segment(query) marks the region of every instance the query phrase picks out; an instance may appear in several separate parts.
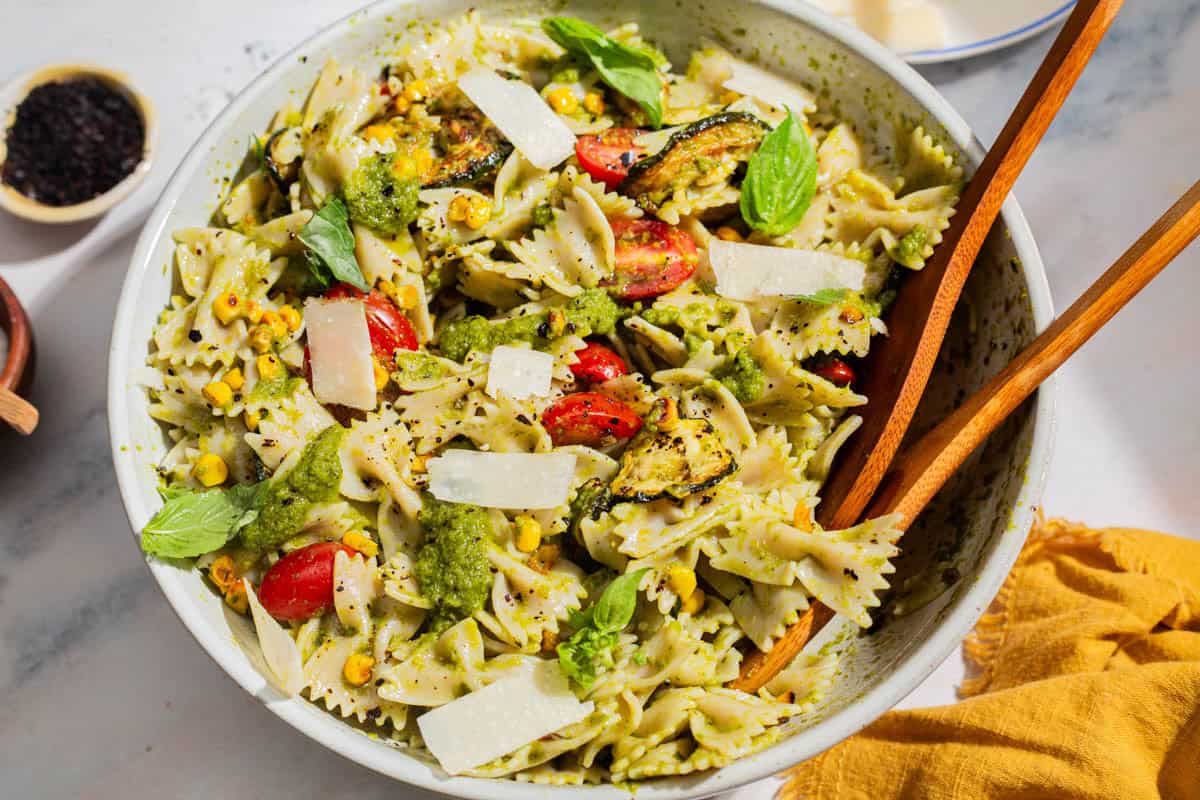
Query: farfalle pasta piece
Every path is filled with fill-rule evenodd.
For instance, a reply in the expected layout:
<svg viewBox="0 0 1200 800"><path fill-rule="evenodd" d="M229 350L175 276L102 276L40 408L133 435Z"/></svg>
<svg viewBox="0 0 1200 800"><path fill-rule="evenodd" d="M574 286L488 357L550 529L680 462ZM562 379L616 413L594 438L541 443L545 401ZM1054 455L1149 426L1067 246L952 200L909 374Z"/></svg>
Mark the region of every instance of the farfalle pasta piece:
<svg viewBox="0 0 1200 800"><path fill-rule="evenodd" d="M787 424L799 416L819 406L834 408L849 408L865 405L867 398L854 392L848 387L839 387L824 379L795 365L784 344L774 334L766 333L758 336L748 349L764 373L766 388L759 398L745 405L746 412L753 421L762 424Z"/></svg>

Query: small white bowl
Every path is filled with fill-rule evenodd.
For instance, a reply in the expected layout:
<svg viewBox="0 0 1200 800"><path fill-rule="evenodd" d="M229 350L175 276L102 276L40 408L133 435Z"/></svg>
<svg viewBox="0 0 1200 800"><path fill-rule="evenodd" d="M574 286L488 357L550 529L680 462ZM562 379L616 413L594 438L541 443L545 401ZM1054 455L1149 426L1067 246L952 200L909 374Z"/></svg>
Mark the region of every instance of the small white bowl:
<svg viewBox="0 0 1200 800"><path fill-rule="evenodd" d="M163 431L149 415L146 392L139 383L154 322L172 294L172 229L206 224L214 209L214 181L233 172L245 157L245 132L264 129L279 106L305 97L326 57L378 69L383 43L411 19L448 19L478 5L487 19L516 18L548 10L584 16L607 26L634 19L676 58L715 35L744 53L758 47L781 73L803 79L863 130L897 147L895 124L922 124L973 172L984 156L983 148L948 102L900 58L861 33L795 0L655 0L570 0L566 4L505 0L480 5L468 0L382 0L338 22L285 55L233 100L193 147L168 183L136 246L116 314L109 359L108 412L113 461L132 530L139 531L160 505L155 464L167 452ZM958 646L998 591L1022 547L1039 502L1050 453L1054 387L1052 379L987 441L904 537L905 560L929 565L923 573L934 578L905 586L905 615L892 616L871 631L847 632L829 646L844 653L837 679L809 719L793 719L780 742L718 770L639 785L637 800L695 800L769 776L826 749L865 726L907 695ZM172 607L203 648L240 686L288 724L337 753L406 783L455 796L483 800L541 800L550 794L582 800L618 800L631 794L618 786L556 787L446 775L429 757L371 737L301 697L286 697L271 685L250 623L232 613L196 571L149 559L150 569ZM923 430L1001 369L1053 316L1046 276L1031 232L1014 198L1009 196L964 290L963 313L956 314L915 426ZM956 576L944 591L921 591L945 575Z"/></svg>
<svg viewBox="0 0 1200 800"><path fill-rule="evenodd" d="M31 199L7 184L0 183L0 206L13 214L32 221L46 223L72 223L94 218L108 211L134 191L149 171L156 146L158 133L157 117L148 98L138 91L124 73L89 64L60 64L47 66L13 80L0 89L0 113L4 122L0 129L0 166L4 163L7 152L5 140L19 104L34 88L47 83L83 77L92 77L104 82L128 98L137 110L143 123L144 141L142 158L132 172L107 191L85 202L66 206L53 206Z"/></svg>

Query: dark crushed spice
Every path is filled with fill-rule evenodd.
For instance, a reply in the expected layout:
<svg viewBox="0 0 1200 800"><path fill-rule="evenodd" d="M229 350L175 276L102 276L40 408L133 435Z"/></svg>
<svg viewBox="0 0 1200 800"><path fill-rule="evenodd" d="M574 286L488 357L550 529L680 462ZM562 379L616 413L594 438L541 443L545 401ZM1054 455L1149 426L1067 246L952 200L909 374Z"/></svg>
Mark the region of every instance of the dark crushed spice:
<svg viewBox="0 0 1200 800"><path fill-rule="evenodd" d="M144 156L145 132L140 113L126 96L102 80L91 76L36 86L17 107L15 117L6 137L7 153L0 180L31 199L49 206L66 206L85 202L109 190L132 172Z"/></svg>

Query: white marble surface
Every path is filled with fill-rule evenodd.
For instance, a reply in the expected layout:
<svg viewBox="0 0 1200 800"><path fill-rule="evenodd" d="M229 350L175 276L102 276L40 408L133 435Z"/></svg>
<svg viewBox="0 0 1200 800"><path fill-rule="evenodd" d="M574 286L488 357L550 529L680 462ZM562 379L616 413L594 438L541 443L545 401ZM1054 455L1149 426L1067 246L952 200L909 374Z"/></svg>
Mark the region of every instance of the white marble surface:
<svg viewBox="0 0 1200 800"><path fill-rule="evenodd" d="M195 645L158 592L133 544L114 485L105 424L105 355L117 292L142 216L187 146L230 95L291 44L352 9L356 1L289 0L174 2L32 0L4 5L0 81L49 61L90 60L128 71L157 104L164 124L159 157L147 185L130 202L97 225L47 230L0 215L0 271L22 296L34 317L40 365L33 398L43 410L42 426L29 441L0 431L0 750L1 795L16 797L374 798L422 796L326 751L290 729L238 689ZM1057 302L1065 306L1200 174L1200 0L1130 0L1017 188L1042 249ZM1074 359L1061 375L1058 443L1045 502L1046 511L1096 524L1136 525L1200 536L1200 431L1195 408L1200 382L1199 338L1200 250L1192 248ZM994 136L1050 42L1050 34L990 57L926 71L987 142ZM955 655L904 702L908 706L948 702L963 668ZM760 783L737 796L766 799L772 786Z"/></svg>

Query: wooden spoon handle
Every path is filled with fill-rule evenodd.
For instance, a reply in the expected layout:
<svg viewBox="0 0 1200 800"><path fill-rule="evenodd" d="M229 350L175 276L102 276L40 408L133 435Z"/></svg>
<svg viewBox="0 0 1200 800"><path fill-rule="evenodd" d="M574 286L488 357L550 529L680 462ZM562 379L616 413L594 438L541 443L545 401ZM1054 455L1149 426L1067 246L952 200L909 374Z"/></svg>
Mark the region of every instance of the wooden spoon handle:
<svg viewBox="0 0 1200 800"><path fill-rule="evenodd" d="M967 457L1043 382L1175 258L1200 232L1200 181L1194 185L1077 300L1002 371L898 459L868 511L868 517L898 511L908 520L914 520Z"/></svg>
<svg viewBox="0 0 1200 800"><path fill-rule="evenodd" d="M39 412L34 406L19 396L5 388L0 387L0 417L23 435L30 435L37 426L39 419Z"/></svg>
<svg viewBox="0 0 1200 800"><path fill-rule="evenodd" d="M854 525L875 493L903 439L933 369L952 312L974 262L1010 190L1119 10L1122 0L1079 0L1031 83L962 195L956 214L927 266L905 279L888 321L891 334L873 345L862 372L863 381L858 388L871 402L863 409L864 425L839 453L832 474L823 489L817 518L826 529L840 529Z"/></svg>

